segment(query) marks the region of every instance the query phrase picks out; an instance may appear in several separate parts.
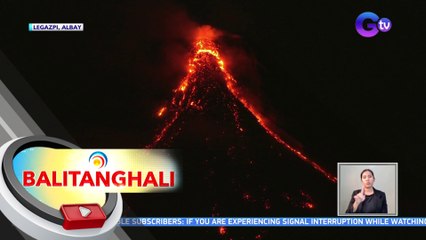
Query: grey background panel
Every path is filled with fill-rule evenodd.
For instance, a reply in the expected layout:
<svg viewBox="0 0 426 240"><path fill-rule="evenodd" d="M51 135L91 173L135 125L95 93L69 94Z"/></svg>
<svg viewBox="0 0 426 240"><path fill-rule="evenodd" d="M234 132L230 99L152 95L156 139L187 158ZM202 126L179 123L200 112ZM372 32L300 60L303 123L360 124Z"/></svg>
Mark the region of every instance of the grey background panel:
<svg viewBox="0 0 426 240"><path fill-rule="evenodd" d="M18 110L20 114L19 114L12 108L0 93L0 146L5 143L14 138L19 137L34 135L32 129L31 131L24 121L20 116L24 116L23 118L28 122L32 122L30 125L36 126L34 131L38 134L44 134L41 130L34 122L22 106L18 105L19 103L14 99L16 101L14 105ZM1 231L7 231L12 233L13 239L20 239L18 238L29 240L34 239L14 227L1 213L0 219L1 224ZM112 240L128 240L130 239L127 235L122 229L118 227L115 231L117 231L111 239ZM0 81L1 93L8 92L8 90L4 84ZM10 95L9 98L10 99L14 96ZM11 232L11 229L16 231Z"/></svg>
<svg viewBox="0 0 426 240"><path fill-rule="evenodd" d="M0 101L0 146L13 138L11 137L17 135L13 130L8 124L8 122L15 120L9 116L6 117L7 121L4 118L6 113L11 113L6 109L7 107L4 102L2 104ZM14 227L6 217L0 211L0 232L7 232L8 239L22 239L31 240L32 238L28 236ZM4 85L0 80L0 88L1 86L0 92L4 92L6 90ZM4 99L0 94L0 99L4 101ZM16 118L19 116L12 114ZM26 127L27 131L30 130ZM31 136L31 132L27 132L30 134Z"/></svg>
<svg viewBox="0 0 426 240"><path fill-rule="evenodd" d="M14 97L1 80L0 82L0 107L1 115L6 119L4 119L15 131L18 136L35 135L40 135L44 133L42 131L30 116Z"/></svg>
<svg viewBox="0 0 426 240"><path fill-rule="evenodd" d="M45 104L21 75L12 63L7 58L1 50L0 52L0 94L14 110L21 121L25 122L26 126L34 133L31 135L45 135L53 137L57 137L74 143L74 141ZM2 112L0 108L0 114Z"/></svg>
<svg viewBox="0 0 426 240"><path fill-rule="evenodd" d="M14 88L18 87L28 94L27 102L31 103L31 110L45 110L43 111L38 111L38 118L46 126L51 126L56 134L52 134L53 136L71 139L63 128L52 119L56 120L54 117L31 90L24 80L9 61L6 58L0 50L0 146L13 138L34 135L44 135L44 133L35 121L14 96L2 80L4 77L8 78L8 82L12 81ZM0 232L7 232L10 239L33 239L14 227L4 215L0 212ZM124 231L119 226L111 240L128 240L130 239Z"/></svg>
<svg viewBox="0 0 426 240"><path fill-rule="evenodd" d="M14 138L32 135L34 135L32 131L31 131L20 117L12 108L1 94L0 97L0 109L1 113L0 118L0 124L2 127L8 134L10 138ZM2 89L2 92L6 91L5 86L1 86L3 83L0 82L0 89ZM24 111L23 114L27 116L29 121L30 117ZM41 133L41 129L35 129L39 134Z"/></svg>
<svg viewBox="0 0 426 240"><path fill-rule="evenodd" d="M0 123L0 144L1 145L5 143L9 140L11 139L9 135L3 127L5 123L3 124ZM0 119L0 122L2 121L1 117Z"/></svg>
<svg viewBox="0 0 426 240"><path fill-rule="evenodd" d="M68 141L74 143L76 142L63 127L57 119L34 91L4 54L0 50L0 115L1 119L0 130L0 145L10 140L15 136L45 135L53 137L57 137ZM9 239L33 239L23 234L11 224L7 218L0 212L0 231L8 233ZM139 239L143 239L150 240L155 238L148 229L143 227L136 231L132 231L132 237ZM114 235L110 240L129 240L131 239L125 231L118 226L115 230ZM124 201L124 208L131 209L127 205ZM132 214L130 209L129 213Z"/></svg>

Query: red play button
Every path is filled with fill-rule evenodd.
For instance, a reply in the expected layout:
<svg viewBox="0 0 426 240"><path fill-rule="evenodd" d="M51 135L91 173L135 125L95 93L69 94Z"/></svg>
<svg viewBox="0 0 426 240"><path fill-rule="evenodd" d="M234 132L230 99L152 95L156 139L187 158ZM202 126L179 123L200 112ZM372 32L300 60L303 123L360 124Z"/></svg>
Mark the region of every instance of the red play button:
<svg viewBox="0 0 426 240"><path fill-rule="evenodd" d="M60 210L64 218L63 228L68 230L77 229L94 228L98 228L102 227L106 219L106 216L103 211L99 204L66 204L61 206Z"/></svg>

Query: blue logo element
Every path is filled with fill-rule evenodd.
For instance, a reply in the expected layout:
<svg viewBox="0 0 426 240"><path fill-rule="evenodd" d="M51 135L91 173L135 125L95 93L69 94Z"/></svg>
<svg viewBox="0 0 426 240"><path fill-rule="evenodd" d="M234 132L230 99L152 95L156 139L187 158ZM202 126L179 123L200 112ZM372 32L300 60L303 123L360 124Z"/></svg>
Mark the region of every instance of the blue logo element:
<svg viewBox="0 0 426 240"><path fill-rule="evenodd" d="M372 12L365 12L360 14L357 18L355 22L355 27L357 32L362 36L368 38L374 37L376 35L380 32L387 32L391 29L392 25L391 21L387 18L381 18L376 14Z"/></svg>
<svg viewBox="0 0 426 240"><path fill-rule="evenodd" d="M91 154L89 158L89 163L93 164L95 167L99 168L106 167L108 160L107 155L100 151L96 151Z"/></svg>
<svg viewBox="0 0 426 240"><path fill-rule="evenodd" d="M380 19L378 23L378 27L381 32L387 32L391 29L392 25L391 21L387 18L384 18Z"/></svg>

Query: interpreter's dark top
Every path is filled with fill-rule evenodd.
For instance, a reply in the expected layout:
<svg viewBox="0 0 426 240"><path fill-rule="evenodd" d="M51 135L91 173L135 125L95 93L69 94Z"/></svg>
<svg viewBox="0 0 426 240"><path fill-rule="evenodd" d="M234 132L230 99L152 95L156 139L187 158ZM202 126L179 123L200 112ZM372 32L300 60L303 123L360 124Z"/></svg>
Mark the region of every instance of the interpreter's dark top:
<svg viewBox="0 0 426 240"><path fill-rule="evenodd" d="M356 195L362 191L359 189L354 191L352 194L351 200L346 211L346 213L388 213L388 208L385 193L381 191L374 188L374 193L371 195L367 195L365 196L365 200L361 203L359 204L355 212L353 210L353 204L355 200L354 197Z"/></svg>

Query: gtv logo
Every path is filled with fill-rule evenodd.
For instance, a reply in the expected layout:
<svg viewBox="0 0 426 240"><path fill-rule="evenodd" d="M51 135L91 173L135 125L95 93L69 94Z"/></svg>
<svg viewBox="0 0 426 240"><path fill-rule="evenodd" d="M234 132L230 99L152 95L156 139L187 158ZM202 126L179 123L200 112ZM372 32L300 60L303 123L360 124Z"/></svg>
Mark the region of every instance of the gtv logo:
<svg viewBox="0 0 426 240"><path fill-rule="evenodd" d="M383 32L387 32L391 29L392 25L391 21L387 18L381 18L380 20L379 16L372 12L365 12L360 14L357 18L355 22L355 27L357 31L360 35L364 37L369 38L373 37L379 33L379 31Z"/></svg>

